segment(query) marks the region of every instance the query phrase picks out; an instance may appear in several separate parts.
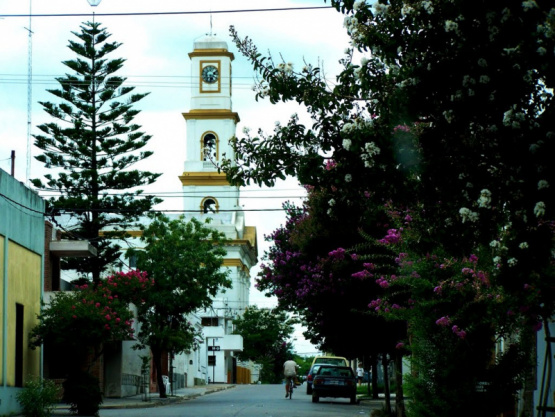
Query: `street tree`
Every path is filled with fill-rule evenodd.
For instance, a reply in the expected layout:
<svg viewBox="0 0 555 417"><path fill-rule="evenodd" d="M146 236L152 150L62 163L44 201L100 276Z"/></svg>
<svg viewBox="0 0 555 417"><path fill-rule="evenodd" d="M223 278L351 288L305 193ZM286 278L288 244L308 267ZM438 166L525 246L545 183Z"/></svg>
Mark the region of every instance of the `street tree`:
<svg viewBox="0 0 555 417"><path fill-rule="evenodd" d="M56 292L49 304L44 305L39 316L39 323L30 331L30 348L43 348L52 372L66 379L63 400L71 404L81 415L90 415L90 410L95 414L101 401L98 379L89 371L101 355L106 344L134 338L133 317L129 309L129 301L133 302L140 306L142 293L147 292L153 282L143 273L133 271L126 273L119 273L101 280L96 287L86 284L74 286L73 291Z"/></svg>
<svg viewBox="0 0 555 417"><path fill-rule="evenodd" d="M298 72L290 64L262 56L249 38L242 39L231 29L236 44L261 76L256 99L269 98L270 102L297 101L305 106L314 122L305 127L295 114L271 134L241 137L234 142L237 161L224 161L222 168L240 185L251 181L271 185L279 178L294 174L303 185L327 190L329 218L347 219L339 208L365 201L371 215L386 206L386 221L376 220L375 227L365 230L370 238L400 251L397 258L404 277L389 273L375 277L376 283L386 290L386 296L372 305L373 309L402 309L410 330L415 332L410 348L421 355L412 394L419 399L419 407L412 410L413 415L426 415L428 409L439 415L466 415L479 397L493 407L484 411L485 416L505 411L506 402L493 400L514 394L515 386L506 382L522 381L522 360L517 367L508 358L526 349L528 329L545 327L555 311L552 256L554 194L549 191L555 176L550 158L555 144L555 122L553 100L555 58L551 52L555 45L555 10L547 1L480 2L479 6L460 0L417 1L330 1L345 17L345 25L352 41L341 60L344 68L331 89L320 69L307 64ZM496 336L509 337L514 348L497 355L498 372L489 372ZM404 295L406 307L394 302ZM457 387L442 383L457 380ZM436 300L443 294L450 294L446 300ZM466 294L457 300L456 290ZM500 386L506 396L497 396ZM372 273L365 267L360 273Z"/></svg>
<svg viewBox="0 0 555 417"><path fill-rule="evenodd" d="M244 361L250 360L262 365L260 380L267 383L281 380L282 366L286 359L287 352L291 350L291 340L295 324L299 322L289 314L281 310L269 309L262 309L255 306L249 306L239 318L234 321L235 327L235 332L243 337L243 351L238 353L237 358Z"/></svg>
<svg viewBox="0 0 555 417"><path fill-rule="evenodd" d="M124 66L125 58L108 59L108 55L114 53L121 44L116 42L109 42L110 34L98 23L86 22L81 27L81 32L72 32L80 41L69 40L69 49L77 55L75 59L62 62L73 72L55 80L59 83L59 89L46 90L61 101L57 104L50 102L40 102L43 108L55 121L38 126L42 134L34 135L35 145L43 152L35 158L44 164L49 171L44 180L36 179L31 181L38 190L59 194L48 200L48 214L54 218L62 214L69 215L71 220L67 230L71 237L88 240L97 250L97 256L88 258L69 258L65 263L66 268L75 270L97 283L105 269L119 260L121 246L116 242L125 236L125 232L139 217L162 200L144 195L139 188L151 184L161 175L131 168L134 164L149 157L153 152L143 150L152 136L143 133L134 121L139 112L133 106L147 95L133 93L134 87L123 86L127 78L114 74Z"/></svg>
<svg viewBox="0 0 555 417"><path fill-rule="evenodd" d="M140 237L141 248L130 248L127 252L127 256L136 258L138 268L147 273L154 283L148 292L144 293L138 309L138 319L140 326L137 338L141 347L148 346L152 353L161 398L166 397L165 387L162 381L162 356L165 351L171 355L190 350L193 345L196 334L188 315L201 308L210 306L213 298L220 291L230 287L229 273L223 266L223 258L226 253L224 246L228 241L225 235L194 218L188 221L181 217L173 220L162 214L151 214L149 224L140 226L142 233Z"/></svg>

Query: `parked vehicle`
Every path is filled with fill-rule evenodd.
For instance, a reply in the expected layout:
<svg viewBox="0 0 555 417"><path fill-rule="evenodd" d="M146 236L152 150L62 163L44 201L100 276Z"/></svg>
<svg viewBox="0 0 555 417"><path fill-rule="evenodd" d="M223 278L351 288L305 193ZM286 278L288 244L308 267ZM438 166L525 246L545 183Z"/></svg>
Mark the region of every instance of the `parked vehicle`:
<svg viewBox="0 0 555 417"><path fill-rule="evenodd" d="M357 404L357 399L356 394L357 390L356 385L356 378L352 369L348 366L342 366L322 364L314 376L312 383L312 402L318 402L321 397L345 398L349 398L351 404Z"/></svg>
<svg viewBox="0 0 555 417"><path fill-rule="evenodd" d="M337 356L331 356L323 355L321 356L316 356L313 361L312 366L316 365L317 364L329 364L343 366L349 366L349 362L346 358Z"/></svg>
<svg viewBox="0 0 555 417"><path fill-rule="evenodd" d="M313 378L316 372L317 372L321 365L317 364L311 367L307 375L306 380L307 389L306 391L307 395L311 395L312 393L312 384Z"/></svg>

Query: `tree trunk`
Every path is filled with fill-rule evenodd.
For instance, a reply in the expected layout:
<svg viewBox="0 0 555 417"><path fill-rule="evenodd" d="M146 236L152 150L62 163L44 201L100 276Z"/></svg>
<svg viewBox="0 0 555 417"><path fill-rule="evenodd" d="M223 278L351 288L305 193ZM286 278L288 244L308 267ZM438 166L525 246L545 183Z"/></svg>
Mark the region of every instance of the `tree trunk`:
<svg viewBox="0 0 555 417"><path fill-rule="evenodd" d="M377 399L379 398L378 387L378 369L377 356L373 355L371 359L371 368L372 372L371 376L372 380L372 397L373 399Z"/></svg>
<svg viewBox="0 0 555 417"><path fill-rule="evenodd" d="M389 417L391 414L391 409L390 388L388 366L387 354L383 352L382 357L382 365L384 384L385 407L385 411Z"/></svg>
<svg viewBox="0 0 555 417"><path fill-rule="evenodd" d="M395 401L396 409L396 413L397 417L405 417L405 409L403 387L402 360L402 353L399 351L395 351L394 356L395 377L396 385L396 397Z"/></svg>
<svg viewBox="0 0 555 417"><path fill-rule="evenodd" d="M167 395L164 383L162 377L162 349L152 348L151 349L156 375L157 384L160 398L167 398Z"/></svg>

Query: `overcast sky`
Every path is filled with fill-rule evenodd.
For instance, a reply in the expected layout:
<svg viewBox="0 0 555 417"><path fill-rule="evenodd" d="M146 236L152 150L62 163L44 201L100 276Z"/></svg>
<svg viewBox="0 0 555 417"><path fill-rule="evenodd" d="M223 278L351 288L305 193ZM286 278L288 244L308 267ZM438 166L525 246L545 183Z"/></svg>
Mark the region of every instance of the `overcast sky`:
<svg viewBox="0 0 555 417"><path fill-rule="evenodd" d="M29 178L40 177L44 172L42 165L31 157L39 152L28 139L28 124L31 134L38 133L37 125L52 121L37 101L57 101L45 89L58 87L54 78L68 72L62 61L74 59L75 55L67 47L69 39L76 39L70 32L79 30L81 22L94 19L102 23L112 35L111 40L124 43L110 58L122 57L127 60L119 74L128 77L127 85L137 85L136 92L151 92L148 96L135 106L142 111L136 120L152 138L147 147L155 152L140 168L163 173L158 182L144 191L161 195L166 201L156 208L170 210L182 210L181 184L178 177L182 173L185 154L186 124L181 114L190 109L191 67L188 55L196 39L210 32L212 19L212 33L227 41L229 50L235 54L233 65L233 111L238 112L241 119L236 132L240 136L243 128L272 130L276 121L286 122L292 113L304 114L297 103L274 106L267 101L256 102L252 88L255 78L251 67L229 38L229 26L233 24L241 36L249 36L263 53L270 52L275 59L293 63L296 70L300 70L306 62L316 65L323 62L325 73L332 83L339 70L338 60L343 56L348 40L343 25L343 16L333 9L270 11L244 11L249 10L330 6L322 0L218 0L188 1L104 0L96 7L91 7L86 0L0 0L0 77L0 169L11 172L11 151L16 152L15 177L24 183ZM262 238L283 223L285 216L279 211L282 201L289 199L298 203L303 193L294 178L269 191L251 187L242 192L244 210L267 208L267 212L246 212L246 224L258 227L259 260L268 246ZM276 304L253 289L250 303L263 307L272 307ZM297 346L298 353L309 353L315 349L299 339ZM139 15L135 13L160 13L164 12L204 12L208 13ZM29 71L29 32L31 28L32 71ZM250 271L253 280L258 271L257 267ZM32 73L31 90L27 81ZM102 14L130 14L108 16ZM86 16L60 16L81 14Z"/></svg>

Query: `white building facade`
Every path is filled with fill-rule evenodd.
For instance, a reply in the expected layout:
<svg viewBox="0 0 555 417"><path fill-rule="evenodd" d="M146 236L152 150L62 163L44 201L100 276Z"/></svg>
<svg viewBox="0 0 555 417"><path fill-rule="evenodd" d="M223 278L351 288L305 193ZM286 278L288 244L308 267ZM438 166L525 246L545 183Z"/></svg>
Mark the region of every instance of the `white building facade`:
<svg viewBox="0 0 555 417"><path fill-rule="evenodd" d="M212 219L210 226L226 235L230 240L223 266L229 273L233 287L220 292L214 299L212 307L198 312L203 328L204 342L200 347L200 356L206 359L207 383L236 383L236 364L235 353L243 349L242 337L233 333L233 320L242 314L249 303L250 269L257 263L257 251L256 228L245 225L245 217L240 205L240 188L229 183L224 173L219 173L217 166L224 154L233 159L233 152L230 142L235 135L236 125L239 121L239 115L232 111L232 62L235 56L228 50L227 43L214 36L209 35L194 42L194 49L189 55L191 62L192 85L190 110L182 114L187 124L186 155L183 174L179 178L183 188L185 218L195 217L203 221L208 217Z"/></svg>

